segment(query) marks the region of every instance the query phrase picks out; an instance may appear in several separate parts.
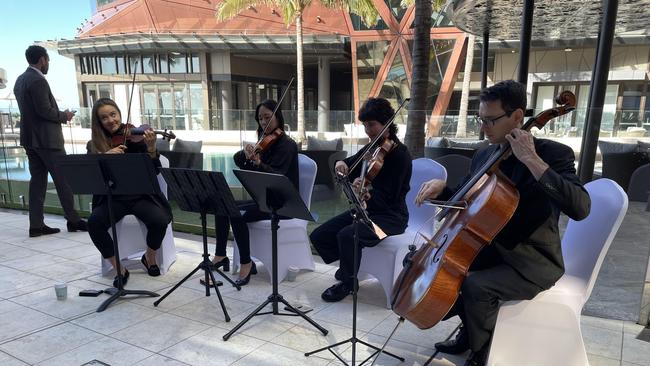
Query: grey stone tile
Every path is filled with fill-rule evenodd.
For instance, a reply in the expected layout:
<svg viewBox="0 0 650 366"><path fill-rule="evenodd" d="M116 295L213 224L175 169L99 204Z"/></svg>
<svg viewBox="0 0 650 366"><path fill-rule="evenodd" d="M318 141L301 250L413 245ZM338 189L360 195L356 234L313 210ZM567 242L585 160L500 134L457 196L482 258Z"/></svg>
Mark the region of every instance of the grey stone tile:
<svg viewBox="0 0 650 366"><path fill-rule="evenodd" d="M619 366L621 365L621 361L616 359L612 359L600 356L590 354L586 355L588 356L589 366Z"/></svg>
<svg viewBox="0 0 650 366"><path fill-rule="evenodd" d="M48 359L37 364L39 366L81 365L93 360L97 360L112 366L126 366L131 365L152 355L152 353L145 350L109 337L102 336L100 338L54 357Z"/></svg>
<svg viewBox="0 0 650 366"><path fill-rule="evenodd" d="M12 301L60 319L69 319L80 315L94 312L101 303L105 300L107 295L96 297L79 297L78 293L84 288L68 285L68 294L66 300L57 300L54 288L47 288L13 298Z"/></svg>
<svg viewBox="0 0 650 366"><path fill-rule="evenodd" d="M156 354L155 354L133 365L136 366L187 366L188 364L166 357Z"/></svg>
<svg viewBox="0 0 650 366"><path fill-rule="evenodd" d="M305 357L303 353L289 348L267 343L232 364L234 366L273 366L277 365L288 366L314 366L327 365L330 361L329 359L325 359L315 356L309 357Z"/></svg>
<svg viewBox="0 0 650 366"><path fill-rule="evenodd" d="M14 310L3 313L0 317L0 342L5 341L36 330L53 325L61 321L56 318L34 310L22 306Z"/></svg>
<svg viewBox="0 0 650 366"><path fill-rule="evenodd" d="M583 340L585 344L586 352L595 355L613 359L621 359L622 340L623 336L622 329L619 331L613 331L602 328L594 327L587 325L581 327L582 329Z"/></svg>
<svg viewBox="0 0 650 366"><path fill-rule="evenodd" d="M240 335L233 337L227 342L221 340L223 330L218 328L211 328L203 332L187 339L159 353L164 356L172 358L191 365L203 365L208 366L213 365L217 366L228 365L238 360L262 346L266 342L244 335Z"/></svg>
<svg viewBox="0 0 650 366"><path fill-rule="evenodd" d="M113 337L135 346L154 352L159 352L203 331L209 327L208 325L183 318L170 314L161 314L142 322L134 325L112 334Z"/></svg>
<svg viewBox="0 0 650 366"><path fill-rule="evenodd" d="M152 307L146 307L126 302L118 302L114 303L101 313L93 313L70 321L80 326L105 335L108 335L130 326L147 320L162 313L156 310Z"/></svg>
<svg viewBox="0 0 650 366"><path fill-rule="evenodd" d="M648 342L636 339L634 335L630 335L626 334L623 338L622 361L623 361L645 366L650 365L650 342Z"/></svg>
<svg viewBox="0 0 650 366"><path fill-rule="evenodd" d="M4 366L24 366L29 365L3 352L0 352L0 364Z"/></svg>
<svg viewBox="0 0 650 366"><path fill-rule="evenodd" d="M56 326L12 341L4 344L0 345L0 349L5 352L31 364L37 363L66 352L74 349L101 337L100 335L87 329L71 324L61 324Z"/></svg>

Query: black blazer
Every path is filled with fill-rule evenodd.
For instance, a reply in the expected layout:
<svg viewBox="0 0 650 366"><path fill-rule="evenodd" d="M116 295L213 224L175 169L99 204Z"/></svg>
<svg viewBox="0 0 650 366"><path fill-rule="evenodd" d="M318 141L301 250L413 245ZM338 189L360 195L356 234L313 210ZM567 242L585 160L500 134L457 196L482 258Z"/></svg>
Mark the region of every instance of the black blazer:
<svg viewBox="0 0 650 366"><path fill-rule="evenodd" d="M499 260L511 266L525 278L545 289L550 288L564 273L564 266L561 248L561 240L558 228L558 220L561 212L575 220L585 219L590 212L590 197L581 184L574 166L574 152L567 146L550 140L534 139L535 147L538 154L550 167L537 182L526 166L513 155L501 163L500 168L514 183L520 194L520 200L514 215L493 241L490 253L495 253ZM472 161L470 173L477 171L496 149L495 144L478 151ZM454 191L460 188L462 184L454 190L447 189L440 195L440 199L449 199Z"/></svg>
<svg viewBox="0 0 650 366"><path fill-rule="evenodd" d="M24 147L49 149L64 149L64 142L61 124L66 122L66 116L64 112L59 111L55 98L52 94L47 80L32 68L28 67L26 71L17 78L14 87L14 93L18 103L21 116L20 143Z"/></svg>
<svg viewBox="0 0 650 366"><path fill-rule="evenodd" d="M410 188L410 181L412 173L412 159L407 147L395 137L394 139L398 145L385 157L383 166L372 182L371 196L367 203L367 211L370 218L388 235L396 235L404 232L408 224L409 215L406 200L406 195ZM354 155L342 160L350 167L365 153L369 145L368 143ZM356 168L348 174L348 179L352 182L361 174L361 163Z"/></svg>

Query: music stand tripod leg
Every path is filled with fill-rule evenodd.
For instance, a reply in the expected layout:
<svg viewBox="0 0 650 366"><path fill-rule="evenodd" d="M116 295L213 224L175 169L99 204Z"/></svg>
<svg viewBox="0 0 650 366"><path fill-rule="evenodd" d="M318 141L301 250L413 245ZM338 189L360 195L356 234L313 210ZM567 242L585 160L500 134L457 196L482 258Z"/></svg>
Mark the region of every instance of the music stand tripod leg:
<svg viewBox="0 0 650 366"><path fill-rule="evenodd" d="M157 297L160 295L152 291L138 290L126 290L123 286L123 277L121 271L121 258L119 254L119 246L116 228L116 225L113 214L112 193L113 182L109 180L105 180L107 187L107 201L109 217L111 228L116 266L115 265L118 281L118 286L115 292L99 306L96 312L102 312L114 301L124 296L131 295L143 295L153 297Z"/></svg>
<svg viewBox="0 0 650 366"><path fill-rule="evenodd" d="M287 302L279 293L278 289L277 266L277 231L279 228L279 215L277 215L277 208L273 208L271 214L272 248L272 294L259 306L244 319L234 328L223 336L223 340L226 341L239 329L247 322L255 316L267 314L289 316L300 316L319 330L323 335L327 335L328 331L302 312L296 309ZM290 309L288 310L296 313L280 313L279 311L278 302L281 302ZM268 312L260 313L268 304L272 304L272 310Z"/></svg>
<svg viewBox="0 0 650 366"><path fill-rule="evenodd" d="M361 340L356 335L357 313L358 297L357 299L358 287L358 272L359 268L357 256L359 252L359 227L360 219L358 211L356 211L362 208L358 208L352 212L354 232L353 237L353 244L354 248L353 255L353 263L354 267L353 272L353 291L352 289L353 304L352 336L348 339L316 350L305 353L306 357L325 350L329 351L342 361L345 365L349 365L331 349L349 342L352 344L352 356L350 366L356 366L356 343L360 343L375 350L375 352L360 364L362 365L378 353L382 353L399 360L403 362L404 358L393 354Z"/></svg>
<svg viewBox="0 0 650 366"><path fill-rule="evenodd" d="M207 222L206 218L207 214L207 210L203 210L201 213L202 233L203 245L203 253L202 255L203 259L193 270L174 286L158 300L154 302L154 306L158 306L165 298L173 292L181 285L195 274L199 269L204 271L206 286L206 296L210 296L210 285L207 285L210 279L214 285L214 290L218 297L226 322L230 322L230 317L227 311L225 304L218 288L218 283L215 278L209 257L207 245ZM220 270L216 269L215 271L239 290L242 289Z"/></svg>

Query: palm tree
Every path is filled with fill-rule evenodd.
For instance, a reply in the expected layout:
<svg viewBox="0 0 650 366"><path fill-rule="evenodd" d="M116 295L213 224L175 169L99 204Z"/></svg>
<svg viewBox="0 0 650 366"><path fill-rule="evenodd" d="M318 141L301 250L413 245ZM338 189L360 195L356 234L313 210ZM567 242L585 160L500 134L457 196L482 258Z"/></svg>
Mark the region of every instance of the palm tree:
<svg viewBox="0 0 650 366"><path fill-rule="evenodd" d="M312 4L312 0L225 0L217 7L217 19L221 21L233 18L250 6L263 5L279 9L282 15L284 23L288 26L295 23L297 45L296 49L297 53L297 99L298 104L297 123L297 128L298 140L301 141L305 139L304 121L304 100L303 65L302 16L305 10ZM320 0L321 4L329 8L343 9L356 14L361 18L366 25L372 26L377 22L378 16L378 12L375 7L372 0Z"/></svg>
<svg viewBox="0 0 650 366"><path fill-rule="evenodd" d="M402 0L402 6L409 6L415 3L414 38L412 54L413 66L412 73L411 96L407 121L407 129L404 142L408 147L413 158L423 157L424 153L424 147L425 127L427 119L426 102L427 92L429 81L430 44L431 22L431 17L433 9L440 10L447 0Z"/></svg>

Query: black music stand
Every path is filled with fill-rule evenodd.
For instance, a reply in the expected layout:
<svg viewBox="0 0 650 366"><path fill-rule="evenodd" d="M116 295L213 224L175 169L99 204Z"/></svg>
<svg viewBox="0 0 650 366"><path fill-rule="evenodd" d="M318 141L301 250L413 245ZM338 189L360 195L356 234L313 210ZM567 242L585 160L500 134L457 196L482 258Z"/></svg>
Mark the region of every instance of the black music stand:
<svg viewBox="0 0 650 366"><path fill-rule="evenodd" d="M351 214L353 218L353 243L354 247L353 258L354 265L352 278L353 282L352 297L353 295L353 309L352 336L347 339L319 349L305 353L306 357L326 350L329 351L345 365L349 365L339 355L331 349L350 342L352 346L351 351L352 353L350 366L356 366L356 344L360 343L376 351L358 365L363 365L374 356L383 353L403 362L404 358L398 356L386 351L382 348L377 347L357 338L356 334L358 295L358 272L359 268L357 256L359 245L359 240L358 233L360 224L364 224L373 230L373 223L352 188L346 177L337 177L337 179L346 179L339 182L350 204L352 205Z"/></svg>
<svg viewBox="0 0 650 366"><path fill-rule="evenodd" d="M118 286L114 293L98 307L97 312L102 312L114 301L121 297L128 295L144 295L154 297L160 296L155 292L140 290L124 290L121 269L121 261L113 210L113 196L120 195L150 195L159 194L160 190L153 163L146 154L93 154L91 155L69 155L59 159L58 164L72 191L76 194L106 195L107 199L116 263Z"/></svg>
<svg viewBox="0 0 650 366"><path fill-rule="evenodd" d="M153 303L155 307L200 269L204 271L206 296L210 296L210 280L211 280L223 311L226 322L231 321L218 288L219 282L216 281L213 271L215 271L240 291L241 287L234 282L220 270L212 268L207 245L207 214L232 217L240 217L241 215L230 190L222 173L208 171L185 169L163 168L161 171L168 185L169 191L181 210L191 212L198 212L201 216L201 220L203 244L203 259L201 263L159 299Z"/></svg>
<svg viewBox="0 0 650 366"><path fill-rule="evenodd" d="M244 170L233 170L233 172L256 203L261 211L271 214L272 254L272 292L266 300L230 331L222 337L226 342L232 335L254 316L267 314L289 316L301 316L320 331L323 335L327 335L328 331L314 321L303 312L295 308L280 295L278 291L277 264L277 231L279 227L280 216L315 221L299 194L287 177L283 175ZM293 313L280 313L278 305L279 301L283 303L286 309ZM273 310L261 313L259 312L270 303Z"/></svg>

